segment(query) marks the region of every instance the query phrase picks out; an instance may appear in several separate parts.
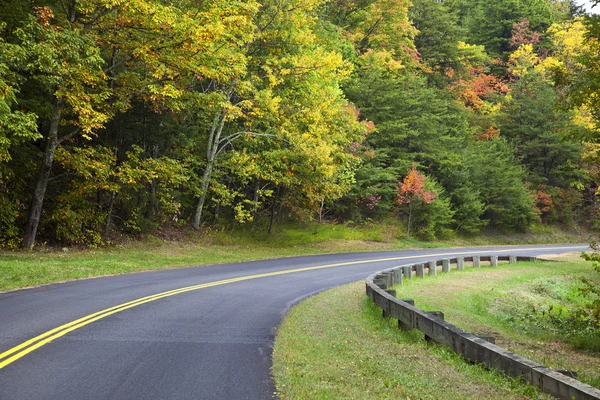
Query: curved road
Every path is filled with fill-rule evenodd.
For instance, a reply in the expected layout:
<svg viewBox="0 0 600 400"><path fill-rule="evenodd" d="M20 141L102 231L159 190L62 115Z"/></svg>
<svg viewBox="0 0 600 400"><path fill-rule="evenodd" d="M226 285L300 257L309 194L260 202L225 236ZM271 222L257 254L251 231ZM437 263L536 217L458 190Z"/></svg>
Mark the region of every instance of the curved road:
<svg viewBox="0 0 600 400"><path fill-rule="evenodd" d="M291 305L312 294L339 285L364 279L372 272L406 263L460 254L537 255L569 251L582 251L587 246L533 246L343 254L300 257L142 273L77 281L0 294L0 400L73 399L273 399L275 389L270 376L271 349L277 327Z"/></svg>

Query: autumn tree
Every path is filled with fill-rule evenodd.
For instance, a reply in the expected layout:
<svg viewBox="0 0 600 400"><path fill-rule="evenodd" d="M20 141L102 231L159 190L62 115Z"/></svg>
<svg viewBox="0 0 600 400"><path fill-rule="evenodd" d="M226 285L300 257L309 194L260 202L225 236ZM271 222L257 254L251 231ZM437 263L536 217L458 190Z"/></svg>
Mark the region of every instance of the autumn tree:
<svg viewBox="0 0 600 400"><path fill-rule="evenodd" d="M116 114L128 110L135 101L147 101L156 111L181 109L184 96L190 82L201 77L227 83L236 70L229 65L238 65L236 55L225 44L243 42L248 29L242 21L255 10L253 3L231 5L222 3L217 7L195 8L192 4L166 5L150 0L127 2L90 0L64 2L54 7L34 8L26 24L15 31L14 42L10 44L20 56L12 59L9 69L20 78L21 86L39 97L40 108L30 110L40 116L39 124L45 141L44 154L40 173L33 193L29 219L25 229L23 246L31 248L34 244L56 149L78 137L90 139Z"/></svg>

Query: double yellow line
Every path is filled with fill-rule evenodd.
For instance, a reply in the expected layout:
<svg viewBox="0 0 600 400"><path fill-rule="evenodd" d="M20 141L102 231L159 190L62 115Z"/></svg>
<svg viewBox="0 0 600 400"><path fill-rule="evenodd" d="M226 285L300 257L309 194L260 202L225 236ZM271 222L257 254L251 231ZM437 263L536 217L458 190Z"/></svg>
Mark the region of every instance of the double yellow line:
<svg viewBox="0 0 600 400"><path fill-rule="evenodd" d="M332 264L279 271L245 276L195 285L168 291L140 298L96 312L53 329L20 344L0 354L0 369L1 369L44 345L73 331L106 317L143 304L179 294L197 290L241 281L301 272L352 265L404 260L416 258L471 254L474 252L455 252L446 253L376 259ZM530 248L526 249L511 249L512 252L522 250L534 251L539 250L545 250L545 248ZM552 250L583 249L583 246L573 247L554 248ZM497 253L505 252L509 250L494 250L486 253Z"/></svg>

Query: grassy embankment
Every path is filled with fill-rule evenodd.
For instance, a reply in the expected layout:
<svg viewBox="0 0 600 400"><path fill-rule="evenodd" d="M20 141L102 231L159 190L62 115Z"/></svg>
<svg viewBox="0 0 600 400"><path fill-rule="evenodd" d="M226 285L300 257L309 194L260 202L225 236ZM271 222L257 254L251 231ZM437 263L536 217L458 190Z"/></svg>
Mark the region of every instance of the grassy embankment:
<svg viewBox="0 0 600 400"><path fill-rule="evenodd" d="M551 399L534 388L476 365L469 364L442 346L428 346L417 331L405 332L398 330L396 320L381 318L381 311L364 294L364 282L359 282L328 291L308 299L292 309L279 329L274 348L273 371L280 399L521 399L528 398Z"/></svg>
<svg viewBox="0 0 600 400"><path fill-rule="evenodd" d="M238 230L229 232L205 232L201 234L189 231L178 234L176 240L166 240L151 236L143 241L130 241L123 244L94 249L60 249L39 248L33 252L23 251L0 251L0 292L50 283L92 277L129 273L139 271L163 269L301 255L358 251L374 251L442 247L536 243L569 243L586 241L586 234L570 234L548 228L538 228L535 232L518 236L486 235L474 238L458 238L435 242L421 242L404 236L404 228L392 222L353 226L327 224L323 225L318 224L280 228L270 236L262 232Z"/></svg>
<svg viewBox="0 0 600 400"><path fill-rule="evenodd" d="M466 362L441 346L428 346L418 331L404 332L398 331L395 319L381 319L381 311L364 296L364 283L357 283L316 295L292 310L279 330L275 345L273 372L281 398L431 398L546 398L536 389L520 384L511 379ZM397 288L399 297L415 299L418 308L443 310L448 321L468 331L494 334L499 345L540 363L553 367L578 371L581 380L598 387L600 383L600 360L598 352L577 350L565 340L595 349L594 335L578 335L555 318L568 322L567 309L574 310L587 300L579 293L580 277L599 280L590 265L583 262L520 264L513 266L504 264L497 268L475 269L412 280ZM559 304L563 307L562 314L555 314ZM555 309L554 321L548 316Z"/></svg>
<svg viewBox="0 0 600 400"><path fill-rule="evenodd" d="M498 268L468 269L464 271L412 280L401 286L397 286L399 298L413 298L418 308L442 310L447 321L469 332L494 334L498 345L532 360L553 368L577 371L580 380L600 388L600 330L585 316L584 306L597 298L582 294L583 285L581 278L600 284L600 274L592 270L591 264L583 261L569 261L553 263L520 263L514 266L503 264Z"/></svg>

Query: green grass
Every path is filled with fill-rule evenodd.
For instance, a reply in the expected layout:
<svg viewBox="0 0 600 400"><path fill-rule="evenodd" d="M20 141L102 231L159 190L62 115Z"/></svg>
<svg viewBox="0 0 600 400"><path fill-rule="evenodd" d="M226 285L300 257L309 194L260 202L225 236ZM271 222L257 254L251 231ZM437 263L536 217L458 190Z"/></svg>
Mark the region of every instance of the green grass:
<svg viewBox="0 0 600 400"><path fill-rule="evenodd" d="M381 318L381 311L364 295L364 281L327 291L308 299L292 309L279 329L274 347L272 372L276 382L278 394L281 399L493 399L552 398L531 387L480 366L470 364L443 347L428 345L417 331L405 332L399 331L395 320Z"/></svg>
<svg viewBox="0 0 600 400"><path fill-rule="evenodd" d="M582 285L580 278L598 281L600 277L592 269L591 264L581 261L557 262L520 263L516 265L501 264L498 268L485 267L478 269L471 269L406 281L402 286L396 286L398 297L414 299L417 307L426 310L439 310L444 312L447 321L469 332L493 334L497 344L527 358L550 367L578 371L580 380L600 388L600 348L596 343L600 338L599 329L579 328L569 319L572 312L591 301L578 290ZM588 349L587 351L577 349L574 345Z"/></svg>
<svg viewBox="0 0 600 400"><path fill-rule="evenodd" d="M32 251L0 251L0 292L51 283L77 279L152 270L243 261L299 255L362 251L377 251L514 243L547 243L549 238L566 243L583 242L583 235L558 233L554 236L533 234L520 235L518 240L511 238L511 242L503 236L490 235L473 238L459 238L436 242L424 242L411 238L406 238L404 227L392 220L375 223L368 223L357 226L350 224L300 224L277 227L272 235L267 235L264 229L239 228L229 231L205 231L201 234L194 231L179 231L175 240L165 240L150 236L143 241L130 241L125 244L94 249L55 249L43 248ZM542 235L547 240L541 241Z"/></svg>

